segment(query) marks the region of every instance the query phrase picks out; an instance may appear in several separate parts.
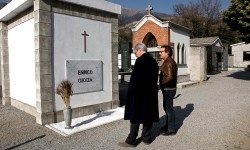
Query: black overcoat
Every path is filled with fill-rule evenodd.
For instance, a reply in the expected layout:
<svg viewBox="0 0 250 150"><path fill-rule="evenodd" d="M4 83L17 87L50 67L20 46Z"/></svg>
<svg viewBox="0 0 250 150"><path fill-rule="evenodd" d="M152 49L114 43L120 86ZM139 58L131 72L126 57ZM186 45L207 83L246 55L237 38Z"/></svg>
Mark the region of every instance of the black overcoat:
<svg viewBox="0 0 250 150"><path fill-rule="evenodd" d="M132 124L133 123L135 124L142 123L146 123L157 122L159 121L158 98L158 87L157 83L158 79L158 74L159 68L157 63L156 60L147 53L144 53L142 56L137 58L134 67L133 71L131 75L130 81L128 89L127 99L125 109L124 119L126 120L130 120Z"/></svg>

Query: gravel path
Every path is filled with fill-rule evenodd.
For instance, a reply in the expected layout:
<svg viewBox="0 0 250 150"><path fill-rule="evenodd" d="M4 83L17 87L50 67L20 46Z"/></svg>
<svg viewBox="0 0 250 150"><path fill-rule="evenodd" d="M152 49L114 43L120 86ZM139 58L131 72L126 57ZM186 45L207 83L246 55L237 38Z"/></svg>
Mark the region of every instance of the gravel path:
<svg viewBox="0 0 250 150"><path fill-rule="evenodd" d="M154 124L153 135L155 139L149 146L141 143L135 148L128 148L131 149L164 150L250 150L250 71L244 71L238 72L228 71L216 75L210 76L208 81L182 89L178 89L177 93L177 97L174 101L176 116L176 124L179 132L174 136L163 136L159 135L159 129L164 123L164 113L162 109L162 97L159 91L159 105L161 121ZM70 149L77 150L110 150L125 149L117 146L117 142L124 141L129 131L129 122L122 120L81 132L70 136L64 137L49 129L36 123L34 117L23 112L13 107L0 105L0 149L10 149L25 150L29 149L36 150L66 150Z"/></svg>

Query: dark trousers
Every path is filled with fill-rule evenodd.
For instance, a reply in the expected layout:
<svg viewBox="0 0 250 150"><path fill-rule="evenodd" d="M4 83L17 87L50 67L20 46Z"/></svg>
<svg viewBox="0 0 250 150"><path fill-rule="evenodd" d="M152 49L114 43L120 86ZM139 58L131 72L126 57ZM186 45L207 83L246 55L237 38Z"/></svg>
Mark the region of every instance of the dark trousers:
<svg viewBox="0 0 250 150"><path fill-rule="evenodd" d="M126 140L126 143L133 145L136 145L136 137L137 139L140 124L136 124L130 123L130 132ZM151 131L153 123L143 123L143 127L141 137L142 137L142 141L149 143L151 139Z"/></svg>
<svg viewBox="0 0 250 150"><path fill-rule="evenodd" d="M163 106L164 110L166 113L166 122L165 129L170 132L175 132L175 113L173 107L173 100L176 93L176 89L174 90L162 90L163 98Z"/></svg>

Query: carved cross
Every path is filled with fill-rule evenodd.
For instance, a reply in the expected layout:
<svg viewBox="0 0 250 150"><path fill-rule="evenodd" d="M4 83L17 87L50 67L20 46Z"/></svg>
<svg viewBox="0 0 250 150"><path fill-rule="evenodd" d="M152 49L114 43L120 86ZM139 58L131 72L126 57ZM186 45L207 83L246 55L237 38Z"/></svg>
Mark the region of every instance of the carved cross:
<svg viewBox="0 0 250 150"><path fill-rule="evenodd" d="M151 15L151 10L153 10L153 7L150 5L148 5L148 7L146 9L148 13L148 15Z"/></svg>
<svg viewBox="0 0 250 150"><path fill-rule="evenodd" d="M82 32L82 36L84 36L84 51L86 54L86 43L87 45L86 40L86 36L89 36L86 32L85 30L83 34Z"/></svg>

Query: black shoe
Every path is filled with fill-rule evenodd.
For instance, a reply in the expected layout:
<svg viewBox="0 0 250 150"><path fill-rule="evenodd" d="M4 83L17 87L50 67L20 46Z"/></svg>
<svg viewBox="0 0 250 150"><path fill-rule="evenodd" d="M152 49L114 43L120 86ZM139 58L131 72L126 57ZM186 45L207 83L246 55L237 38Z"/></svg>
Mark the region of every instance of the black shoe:
<svg viewBox="0 0 250 150"><path fill-rule="evenodd" d="M161 131L167 131L168 129L168 127L167 126L163 126L162 128L161 126Z"/></svg>
<svg viewBox="0 0 250 150"><path fill-rule="evenodd" d="M163 131L162 130L161 135L165 136L169 136L174 135L177 133L174 131L168 132L170 131Z"/></svg>
<svg viewBox="0 0 250 150"><path fill-rule="evenodd" d="M138 145L142 142L142 138L140 137L141 138L137 138L134 144L137 145Z"/></svg>
<svg viewBox="0 0 250 150"><path fill-rule="evenodd" d="M147 145L151 144L152 141L150 140L142 140L143 143Z"/></svg>

